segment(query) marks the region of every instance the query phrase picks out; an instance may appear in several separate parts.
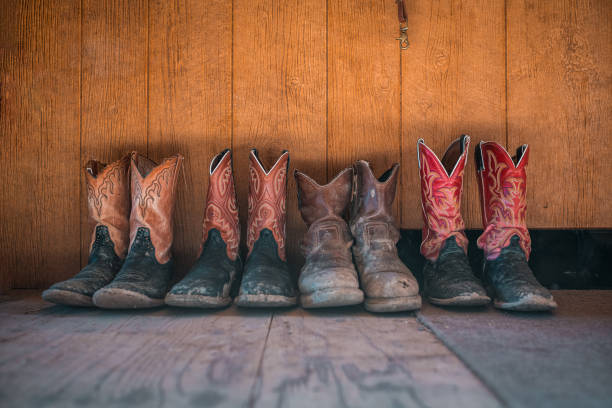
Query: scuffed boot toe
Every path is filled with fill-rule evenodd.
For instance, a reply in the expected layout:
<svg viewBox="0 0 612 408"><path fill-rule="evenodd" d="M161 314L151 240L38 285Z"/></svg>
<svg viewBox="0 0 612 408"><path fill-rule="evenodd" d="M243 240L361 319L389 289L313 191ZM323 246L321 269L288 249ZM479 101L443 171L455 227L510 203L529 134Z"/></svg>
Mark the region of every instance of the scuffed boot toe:
<svg viewBox="0 0 612 408"><path fill-rule="evenodd" d="M42 293L43 300L56 304L73 306L84 307L93 307L94 305L91 295L86 293L82 290L79 290L72 285L63 285L64 281L54 285Z"/></svg>
<svg viewBox="0 0 612 408"><path fill-rule="evenodd" d="M164 304L164 298L158 299L152 298L138 291L115 286L108 286L97 291L93 297L93 303L98 307L108 309L126 309L149 308L160 306Z"/></svg>
<svg viewBox="0 0 612 408"><path fill-rule="evenodd" d="M365 306L366 310L374 312L384 312L407 311L418 310L421 306L421 298L418 293L418 285L415 279L410 275L397 272L380 272L372 274L364 285L367 296L365 302Z"/></svg>

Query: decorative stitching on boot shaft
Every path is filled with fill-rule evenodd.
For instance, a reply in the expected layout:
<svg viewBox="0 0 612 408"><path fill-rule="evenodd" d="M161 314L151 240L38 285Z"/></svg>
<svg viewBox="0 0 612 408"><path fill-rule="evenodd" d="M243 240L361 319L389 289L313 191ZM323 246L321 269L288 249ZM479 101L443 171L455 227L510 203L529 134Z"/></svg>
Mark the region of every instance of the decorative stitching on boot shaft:
<svg viewBox="0 0 612 408"><path fill-rule="evenodd" d="M526 224L526 167L528 163L529 150L527 144L519 149L519 158L517 166L503 147L494 142L481 142L478 148L479 164L479 184L482 202L482 214L485 230L477 240L478 247L484 250L486 258L490 260L497 258L503 249L510 244L510 239L516 234L519 238L519 243L525 254L526 259L529 259L531 244L530 236Z"/></svg>
<svg viewBox="0 0 612 408"><path fill-rule="evenodd" d="M270 230L278 246L278 256L282 261L286 261L285 246L286 202L286 194L287 174L289 163L289 153L285 151L270 170L266 172L257 156L257 152L253 148L249 157L249 183L247 243L249 256L262 230L266 229Z"/></svg>
<svg viewBox="0 0 612 408"><path fill-rule="evenodd" d="M214 157L211 162L210 175L208 189L206 206L203 223L203 230L202 247L206 241L210 230L217 229L226 245L227 256L233 261L237 258L238 254L240 235L240 228L232 165L232 156L230 150L226 150Z"/></svg>
<svg viewBox="0 0 612 408"><path fill-rule="evenodd" d="M449 171L421 138L417 143L417 151L419 162L419 170L421 182L421 190L422 210L424 222L423 233L423 239L420 249L422 256L431 261L435 261L438 257L441 249L449 237L454 236L458 245L467 253L468 241L464 233L465 225L461 213L461 202L463 175L468 153L470 139L467 135L450 144L442 161L451 163L455 166ZM449 157L454 154L460 153L458 157ZM461 149L457 148L459 144L461 144Z"/></svg>
<svg viewBox="0 0 612 408"><path fill-rule="evenodd" d="M118 257L124 258L127 252L129 236L129 217L130 207L129 184L129 156L127 155L121 159L107 165L99 161L91 160L86 164L84 169L87 192L89 223L92 230L92 235L90 247L90 253L93 249L92 246L95 240L96 228L100 226L105 226L114 245L114 251Z"/></svg>

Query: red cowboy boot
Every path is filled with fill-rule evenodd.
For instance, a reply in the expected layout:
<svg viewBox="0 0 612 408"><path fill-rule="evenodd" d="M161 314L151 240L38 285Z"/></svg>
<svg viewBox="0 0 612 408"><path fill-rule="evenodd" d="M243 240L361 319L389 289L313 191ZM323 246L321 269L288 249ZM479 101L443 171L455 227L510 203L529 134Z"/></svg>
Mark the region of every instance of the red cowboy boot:
<svg viewBox="0 0 612 408"><path fill-rule="evenodd" d="M352 260L351 248L353 240L345 218L351 198L353 177L353 168L348 168L339 173L332 181L322 186L305 174L296 170L294 174L298 190L298 204L302 217L309 228L302 242L302 249L306 260L299 277L300 303L305 308L340 306L360 304L365 296L359 288L358 275Z"/></svg>
<svg viewBox="0 0 612 408"><path fill-rule="evenodd" d="M88 263L77 275L65 281L56 283L42 294L43 299L55 303L76 306L93 306L92 297L96 291L111 282L120 268L126 255L129 238L129 214L130 210L129 187L129 156L125 155L122 159L107 165L98 161L90 160L85 167L89 221L92 233Z"/></svg>
<svg viewBox="0 0 612 408"><path fill-rule="evenodd" d="M392 214L392 208L395 197L399 164L393 166L377 179L366 161L360 160L353 165L356 175L355 189L349 225L355 241L352 251L365 295L365 309L374 312L388 312L420 309L421 301L417 282L410 271L399 258L396 245L400 235Z"/></svg>
<svg viewBox="0 0 612 408"><path fill-rule="evenodd" d="M484 277L495 298L494 304L497 308L519 311L548 311L556 308L556 304L548 290L538 283L527 263L530 254L531 244L530 236L526 224L526 167L528 163L529 151L528 145L523 145L517 149L517 156L512 158L500 144L493 142L481 142L476 150L477 169L482 202L482 214L484 231L477 241L479 248L483 249L485 254L484 269Z"/></svg>
<svg viewBox="0 0 612 408"><path fill-rule="evenodd" d="M426 259L424 270L424 291L429 301L434 304L452 306L471 306L487 304L490 300L480 282L473 273L467 257L468 240L464 232L465 227L460 208L462 189L463 175L468 153L470 138L466 134L449 145L441 161L421 138L417 143L417 151L421 184L421 194L424 223L422 236L421 253Z"/></svg>
<svg viewBox="0 0 612 408"><path fill-rule="evenodd" d="M130 217L130 249L121 269L111 283L97 291L92 298L96 306L104 308L146 308L162 305L171 278L173 263L171 251L173 240L173 210L175 201L177 181L183 159L179 154L163 160L160 165L134 152L131 156L131 167L130 171L132 206Z"/></svg>
<svg viewBox="0 0 612 408"><path fill-rule="evenodd" d="M240 228L233 175L232 156L230 149L226 149L212 159L210 166L208 191L203 224L203 238L198 259L187 275L170 290L165 299L165 303L172 306L187 307L214 308L226 306L231 302L230 291L241 269L241 263L239 255Z"/></svg>
<svg viewBox="0 0 612 408"><path fill-rule="evenodd" d="M240 289L236 302L239 306L254 307L272 307L291 306L297 303L295 279L287 264L285 251L286 235L285 229L286 215L286 197L287 173L289 165L289 153L284 151L272 168L266 171L258 156L257 151L252 149L249 156L249 183L247 237L247 243L248 253Z"/></svg>

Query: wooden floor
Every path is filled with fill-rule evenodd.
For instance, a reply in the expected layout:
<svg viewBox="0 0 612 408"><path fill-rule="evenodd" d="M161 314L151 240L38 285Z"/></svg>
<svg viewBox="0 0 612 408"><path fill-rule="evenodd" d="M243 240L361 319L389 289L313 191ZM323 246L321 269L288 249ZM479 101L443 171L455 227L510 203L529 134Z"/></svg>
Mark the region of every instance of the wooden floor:
<svg viewBox="0 0 612 408"><path fill-rule="evenodd" d="M126 407L130 406L277 407L497 407L499 402L459 359L409 313L383 316L366 313L361 307L311 312L299 309L277 311L228 309L216 312L205 312L165 308L147 311L105 311L97 309L76 309L51 305L40 300L38 292L13 291L0 302L0 399L5 407L84 406Z"/></svg>

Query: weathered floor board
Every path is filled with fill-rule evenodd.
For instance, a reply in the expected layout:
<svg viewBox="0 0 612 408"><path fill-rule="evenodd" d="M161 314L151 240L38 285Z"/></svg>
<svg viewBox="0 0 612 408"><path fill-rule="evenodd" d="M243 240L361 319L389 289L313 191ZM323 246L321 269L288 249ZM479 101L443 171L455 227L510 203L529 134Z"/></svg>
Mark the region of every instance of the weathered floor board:
<svg viewBox="0 0 612 408"><path fill-rule="evenodd" d="M489 392L447 348L417 322L413 314L404 313L384 316L367 313L360 307L309 312L299 308L283 313L275 313L263 358L261 388L256 405L264 407L438 407L494 407L500 405Z"/></svg>
<svg viewBox="0 0 612 408"><path fill-rule="evenodd" d="M0 305L0 395L4 406L100 406L111 407L136 406L281 407L440 406L498 406L497 401L474 375L445 347L410 314L399 314L388 317L371 315L359 308L312 312L299 309L276 311L241 310L234 307L216 312L181 310L167 308L148 311L106 311L95 309L74 309L51 305L40 300L38 292L17 293L22 299L1 298Z"/></svg>

